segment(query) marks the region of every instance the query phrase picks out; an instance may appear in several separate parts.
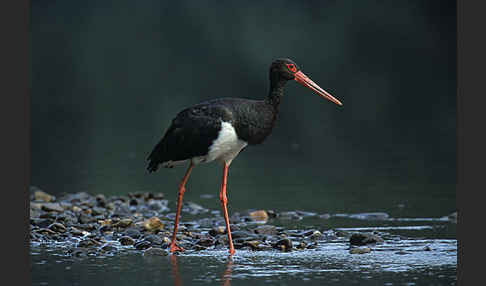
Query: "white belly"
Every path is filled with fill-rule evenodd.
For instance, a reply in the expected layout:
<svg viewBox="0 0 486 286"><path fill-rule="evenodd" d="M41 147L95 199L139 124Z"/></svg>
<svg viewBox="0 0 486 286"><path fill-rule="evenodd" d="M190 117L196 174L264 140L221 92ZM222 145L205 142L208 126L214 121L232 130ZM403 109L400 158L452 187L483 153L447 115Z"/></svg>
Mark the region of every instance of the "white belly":
<svg viewBox="0 0 486 286"><path fill-rule="evenodd" d="M245 141L238 139L237 135L234 128L230 123L226 122L222 122L222 127L217 138L213 142L209 149L208 155L204 156L196 157L192 159L193 163L210 162L216 160L226 163L228 165L230 165L232 161L247 144Z"/></svg>
<svg viewBox="0 0 486 286"><path fill-rule="evenodd" d="M194 163L192 164L208 163L217 160L223 163L225 163L229 166L232 161L247 144L245 141L238 139L237 135L234 128L230 123L226 122L222 122L221 129L217 138L213 142L211 146L209 147L209 151L207 155L195 157L190 160ZM183 160L179 161L169 161L162 164L165 167L171 167L179 165L187 162L189 160Z"/></svg>

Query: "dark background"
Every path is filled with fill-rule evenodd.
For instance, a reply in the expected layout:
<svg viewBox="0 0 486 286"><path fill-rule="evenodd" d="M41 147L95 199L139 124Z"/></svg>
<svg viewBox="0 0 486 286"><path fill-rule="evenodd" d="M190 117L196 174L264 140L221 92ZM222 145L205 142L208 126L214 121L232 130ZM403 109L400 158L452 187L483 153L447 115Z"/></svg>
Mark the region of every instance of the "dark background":
<svg viewBox="0 0 486 286"><path fill-rule="evenodd" d="M309 77L344 103L344 107L338 107L292 82L287 85L279 120L272 134L263 145L246 149L231 165L229 183L229 198L233 208L268 207L279 209L298 208L319 211L368 211L384 209L393 212L392 205L405 204L413 215L446 215L455 209L456 161L456 1L279 1L222 2L98 1L69 2L63 1L31 1L31 184L54 194L82 191L93 193L122 194L134 191L162 191L171 199L175 198L177 184L184 171L181 167L148 175L145 170L145 159L177 112L187 106L212 98L229 96L234 97L263 98L268 93L268 66L276 57L288 57L296 61ZM217 163L197 167L189 183L188 199L197 199L200 194L217 194L221 171ZM219 204L215 196L212 208Z"/></svg>

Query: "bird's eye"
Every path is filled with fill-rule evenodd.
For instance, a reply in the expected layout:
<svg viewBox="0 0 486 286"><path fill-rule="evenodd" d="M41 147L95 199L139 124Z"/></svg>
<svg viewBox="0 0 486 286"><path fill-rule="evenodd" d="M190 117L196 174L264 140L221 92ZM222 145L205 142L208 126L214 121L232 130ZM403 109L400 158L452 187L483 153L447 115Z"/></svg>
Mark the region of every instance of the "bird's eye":
<svg viewBox="0 0 486 286"><path fill-rule="evenodd" d="M297 70L294 64L286 64L287 67L290 71L295 73Z"/></svg>

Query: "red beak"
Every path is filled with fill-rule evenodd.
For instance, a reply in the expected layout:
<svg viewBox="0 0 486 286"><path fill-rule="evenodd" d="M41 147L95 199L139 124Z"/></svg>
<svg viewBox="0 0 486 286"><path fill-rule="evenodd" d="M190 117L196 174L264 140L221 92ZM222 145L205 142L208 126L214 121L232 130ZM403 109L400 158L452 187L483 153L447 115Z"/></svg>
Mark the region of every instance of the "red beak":
<svg viewBox="0 0 486 286"><path fill-rule="evenodd" d="M293 79L302 85L312 90L317 94L322 97L327 99L341 106L343 105L341 102L325 91L321 88L303 73L299 71L295 73L295 78Z"/></svg>

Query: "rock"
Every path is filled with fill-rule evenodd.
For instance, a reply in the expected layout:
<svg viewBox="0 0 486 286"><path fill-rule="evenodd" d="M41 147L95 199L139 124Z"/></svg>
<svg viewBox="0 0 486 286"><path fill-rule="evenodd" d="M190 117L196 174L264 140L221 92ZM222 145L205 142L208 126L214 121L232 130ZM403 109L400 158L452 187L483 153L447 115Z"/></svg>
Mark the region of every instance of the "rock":
<svg viewBox="0 0 486 286"><path fill-rule="evenodd" d="M138 229L132 228L127 228L123 233L123 235L128 236L134 239L137 239L141 237L141 233Z"/></svg>
<svg viewBox="0 0 486 286"><path fill-rule="evenodd" d="M164 242L163 241L162 237L159 236L154 234L149 234L144 237L144 240L146 240L152 243L153 244L160 245Z"/></svg>
<svg viewBox="0 0 486 286"><path fill-rule="evenodd" d="M89 234L88 232L84 231L81 230L75 227L71 227L69 231L72 234L70 235L77 236L83 236L81 235Z"/></svg>
<svg viewBox="0 0 486 286"><path fill-rule="evenodd" d="M114 224L113 225L114 227L125 228L131 225L133 221L132 219L126 218L120 220Z"/></svg>
<svg viewBox="0 0 486 286"><path fill-rule="evenodd" d="M63 224L59 223L52 223L48 228L53 231L61 233L65 233L66 232L66 228Z"/></svg>
<svg viewBox="0 0 486 286"><path fill-rule="evenodd" d="M149 219L145 220L143 224L144 229L151 232L156 231L163 230L164 226L163 222L157 217L154 216Z"/></svg>
<svg viewBox="0 0 486 286"><path fill-rule="evenodd" d="M146 249L143 254L145 256L167 256L168 254L168 252L161 248L151 247L147 249Z"/></svg>
<svg viewBox="0 0 486 286"><path fill-rule="evenodd" d="M305 236L309 237L312 240L316 240L322 237L323 237L323 235L320 231L316 230L312 230L314 231L310 231L305 234Z"/></svg>
<svg viewBox="0 0 486 286"><path fill-rule="evenodd" d="M139 242L138 242L134 244L134 247L139 250L143 250L148 248L152 245L150 241L144 240Z"/></svg>
<svg viewBox="0 0 486 286"><path fill-rule="evenodd" d="M88 224L97 220L90 215L86 214L82 212L79 216L78 219L79 223L84 224Z"/></svg>
<svg viewBox="0 0 486 286"><path fill-rule="evenodd" d="M109 251L113 252L117 251L117 248L110 243L109 243L105 245L101 248L104 251Z"/></svg>
<svg viewBox="0 0 486 286"><path fill-rule="evenodd" d="M93 239L86 239L84 240L80 240L82 241L78 242L78 247L86 248L89 247L101 245L99 244L101 243Z"/></svg>
<svg viewBox="0 0 486 286"><path fill-rule="evenodd" d="M272 225L261 225L254 229L254 231L256 234L267 235L277 235L278 232L277 231L276 227Z"/></svg>
<svg viewBox="0 0 486 286"><path fill-rule="evenodd" d="M268 210L266 211L269 218L275 218L277 217L277 213L273 210Z"/></svg>
<svg viewBox="0 0 486 286"><path fill-rule="evenodd" d="M214 245L214 241L213 239L209 237L204 237L206 238L202 238L196 241L196 244L201 246L208 247Z"/></svg>
<svg viewBox="0 0 486 286"><path fill-rule="evenodd" d="M43 203L42 205L42 203L30 202L30 209L33 210L41 210L42 208Z"/></svg>
<svg viewBox="0 0 486 286"><path fill-rule="evenodd" d="M431 250L430 246L426 246L422 249L425 251L431 251L432 249Z"/></svg>
<svg viewBox="0 0 486 286"><path fill-rule="evenodd" d="M224 234L226 232L226 228L223 226L219 226L217 227L213 227L208 233L212 236L214 237L218 235Z"/></svg>
<svg viewBox="0 0 486 286"><path fill-rule="evenodd" d="M276 242L273 246L273 247L278 249L282 251L288 252L292 250L292 241L289 239L287 237Z"/></svg>
<svg viewBox="0 0 486 286"><path fill-rule="evenodd" d="M370 253L371 251L371 249L367 247L362 247L364 248L358 247L350 249L349 253L352 254L361 254Z"/></svg>
<svg viewBox="0 0 486 286"><path fill-rule="evenodd" d="M305 242L303 241L302 241L295 247L298 249L302 249L300 250L306 249L307 246Z"/></svg>
<svg viewBox="0 0 486 286"><path fill-rule="evenodd" d="M250 218L255 221L267 221L269 217L267 212L264 210L258 210L256 211L250 212L249 215Z"/></svg>
<svg viewBox="0 0 486 286"><path fill-rule="evenodd" d="M261 242L257 240L249 240L251 241L246 241L242 244L245 246L249 246L252 250L258 250L260 249L259 245L260 247Z"/></svg>
<svg viewBox="0 0 486 286"><path fill-rule="evenodd" d="M55 200L55 197L44 192L40 190L38 190L34 192L34 200L38 201L47 202L47 203L51 202Z"/></svg>
<svg viewBox="0 0 486 286"><path fill-rule="evenodd" d="M44 203L43 205L42 203L41 209L48 212L63 212L64 210L59 203Z"/></svg>
<svg viewBox="0 0 486 286"><path fill-rule="evenodd" d="M101 226L99 229L100 232L102 233L111 232L113 229L114 228L110 225L103 225L105 226Z"/></svg>
<svg viewBox="0 0 486 286"><path fill-rule="evenodd" d="M31 223L41 228L47 228L52 224L53 220L49 219L31 219Z"/></svg>
<svg viewBox="0 0 486 286"><path fill-rule="evenodd" d="M131 237L127 236L122 236L119 240L120 244L125 246L128 245L133 245L135 242Z"/></svg>
<svg viewBox="0 0 486 286"><path fill-rule="evenodd" d="M382 243L384 240L380 237L376 235L365 233L353 233L350 238L350 244L353 245L363 245L377 243Z"/></svg>
<svg viewBox="0 0 486 286"><path fill-rule="evenodd" d="M101 215L105 213L106 211L106 209L101 207L93 207L92 210L91 214L94 216Z"/></svg>

